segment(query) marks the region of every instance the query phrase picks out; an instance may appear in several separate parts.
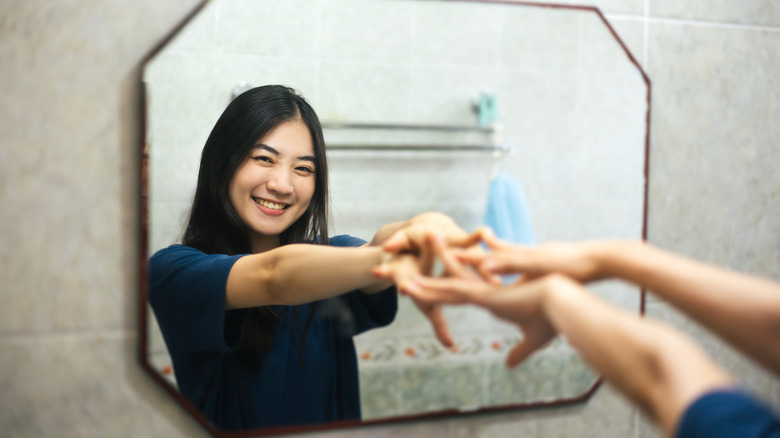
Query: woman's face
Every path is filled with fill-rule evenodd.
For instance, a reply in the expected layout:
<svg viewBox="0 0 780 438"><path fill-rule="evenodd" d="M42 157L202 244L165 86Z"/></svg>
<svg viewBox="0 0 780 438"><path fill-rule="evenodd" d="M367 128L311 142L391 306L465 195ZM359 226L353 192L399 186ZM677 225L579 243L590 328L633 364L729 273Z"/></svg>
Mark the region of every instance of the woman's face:
<svg viewBox="0 0 780 438"><path fill-rule="evenodd" d="M315 161L313 143L309 130L303 122L298 120L292 120L278 125L256 144L249 157L237 170L230 184L230 200L239 217L249 229L253 252L260 252L277 247L279 243L279 236L306 212L315 190Z"/></svg>

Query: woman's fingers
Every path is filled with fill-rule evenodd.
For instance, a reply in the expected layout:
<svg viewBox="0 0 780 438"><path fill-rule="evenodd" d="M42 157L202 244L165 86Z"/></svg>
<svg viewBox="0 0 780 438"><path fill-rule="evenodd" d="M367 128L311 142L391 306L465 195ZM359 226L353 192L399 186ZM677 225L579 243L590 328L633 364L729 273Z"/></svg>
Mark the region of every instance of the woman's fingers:
<svg viewBox="0 0 780 438"><path fill-rule="evenodd" d="M506 360L507 367L513 368L527 359L534 353L539 350L540 347L538 347L525 341L521 341L513 347L508 354Z"/></svg>
<svg viewBox="0 0 780 438"><path fill-rule="evenodd" d="M537 321L535 326L530 326L522 327L524 335L524 339L514 346L507 356L506 361L508 368L513 368L527 359L536 352L545 347L556 335L555 331L552 328L546 321Z"/></svg>
<svg viewBox="0 0 780 438"><path fill-rule="evenodd" d="M437 234L429 235L426 241L432 248L435 255L439 257L444 266L446 274L449 276L464 278L468 277L469 272L467 267L458 261L453 252L448 248L447 244L442 236Z"/></svg>
<svg viewBox="0 0 780 438"><path fill-rule="evenodd" d="M452 348L455 344L445 318L444 319L443 310L441 306L437 304L432 304L423 302L413 297L411 298L421 312L430 322L433 328L435 334L440 343L448 348Z"/></svg>
<svg viewBox="0 0 780 438"><path fill-rule="evenodd" d="M497 249L492 252L481 261L478 268L489 272L504 274L516 273L529 267L530 255L527 249L516 245L516 247Z"/></svg>
<svg viewBox="0 0 780 438"><path fill-rule="evenodd" d="M460 304L470 301L470 297L477 292L478 284L472 284L463 280L447 278L418 277L411 282L407 293L414 298L422 302L435 303Z"/></svg>
<svg viewBox="0 0 780 438"><path fill-rule="evenodd" d="M418 264L420 272L424 275L429 276L433 274L435 254L433 250L427 246L421 248L420 252L417 257Z"/></svg>
<svg viewBox="0 0 780 438"><path fill-rule="evenodd" d="M444 235L446 243L450 246L455 247L462 248L466 248L471 247L478 244L481 240L481 233L478 231L470 234L466 234L463 230L458 229L459 232L455 233L452 233L448 235Z"/></svg>
<svg viewBox="0 0 780 438"><path fill-rule="evenodd" d="M480 240L486 244L491 250L504 249L512 246L510 244L499 239L495 234L491 228L487 227L482 227L476 231L480 235Z"/></svg>
<svg viewBox="0 0 780 438"><path fill-rule="evenodd" d="M508 368L513 368L524 361L532 354L537 350L531 348L525 341L521 341L513 347L508 354L506 358L506 363Z"/></svg>
<svg viewBox="0 0 780 438"><path fill-rule="evenodd" d="M371 269L371 274L375 277L381 279L389 280L393 280L394 275L394 271L392 267L386 262Z"/></svg>
<svg viewBox="0 0 780 438"><path fill-rule="evenodd" d="M392 234L382 245L384 251L394 253L412 249L412 240L409 235L408 230L404 228Z"/></svg>
<svg viewBox="0 0 780 438"><path fill-rule="evenodd" d="M472 246L478 243L481 238L481 234L477 233L468 234L450 220L446 220L442 219L437 216L431 216L432 219L420 220L405 227L399 230L387 239L382 246L385 251L395 253L403 251L409 251L416 252L427 246L426 245L427 234L436 233L442 235L448 245L456 247L465 247Z"/></svg>
<svg viewBox="0 0 780 438"><path fill-rule="evenodd" d="M391 281L396 284L398 289L403 292L412 282L415 278L420 276L423 272L425 263L420 261L414 256L410 254L398 254L390 256L378 266L374 267L371 272L375 277Z"/></svg>

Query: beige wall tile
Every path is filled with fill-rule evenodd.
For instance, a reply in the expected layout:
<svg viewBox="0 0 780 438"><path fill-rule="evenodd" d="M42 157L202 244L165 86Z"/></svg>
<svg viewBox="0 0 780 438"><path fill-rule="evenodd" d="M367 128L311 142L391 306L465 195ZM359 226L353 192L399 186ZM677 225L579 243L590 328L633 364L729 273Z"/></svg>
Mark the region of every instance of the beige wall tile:
<svg viewBox="0 0 780 438"><path fill-rule="evenodd" d="M0 340L0 347L4 352L0 365L2 396L0 400L0 422L5 436L24 437L42 437L75 436L85 438L144 436L191 437L206 436L201 427L184 412L168 400L168 396L145 375L135 360L136 336L114 331L102 333L88 334L13 337Z"/></svg>
<svg viewBox="0 0 780 438"><path fill-rule="evenodd" d="M656 18L669 18L702 21L767 26L780 26L780 5L774 0L754 0L747 2L736 2L728 0L694 0L686 1L664 0L651 0L649 12L650 16Z"/></svg>
<svg viewBox="0 0 780 438"><path fill-rule="evenodd" d="M775 170L780 164L780 151L777 147L777 139L780 135L780 91L774 78L780 65L780 34L775 32L668 24L652 24L650 30L650 59L648 68L653 85L652 143L650 167L650 241L674 250L726 266L780 279L780 231L777 227L780 205L776 201L780 193L780 175Z"/></svg>

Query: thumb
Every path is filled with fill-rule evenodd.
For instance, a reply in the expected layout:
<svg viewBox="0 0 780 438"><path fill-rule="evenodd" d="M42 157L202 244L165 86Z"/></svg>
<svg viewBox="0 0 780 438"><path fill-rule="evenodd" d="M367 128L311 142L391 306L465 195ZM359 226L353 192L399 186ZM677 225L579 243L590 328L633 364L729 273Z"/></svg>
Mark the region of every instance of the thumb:
<svg viewBox="0 0 780 438"><path fill-rule="evenodd" d="M522 362L529 358L538 348L532 345L526 340L522 340L510 350L506 357L506 365L510 368L514 368Z"/></svg>
<svg viewBox="0 0 780 438"><path fill-rule="evenodd" d="M398 231L388 238L382 245L383 250L389 252L395 253L410 247L410 242L406 232L402 231Z"/></svg>
<svg viewBox="0 0 780 438"><path fill-rule="evenodd" d="M392 280L394 272L391 266L387 263L383 263L377 266L376 266L371 269L371 274L376 278L388 280Z"/></svg>
<svg viewBox="0 0 780 438"><path fill-rule="evenodd" d="M435 305L426 312L429 319L432 325L437 338L442 345L449 348L453 347L455 344L446 321L443 314L442 307L438 305Z"/></svg>

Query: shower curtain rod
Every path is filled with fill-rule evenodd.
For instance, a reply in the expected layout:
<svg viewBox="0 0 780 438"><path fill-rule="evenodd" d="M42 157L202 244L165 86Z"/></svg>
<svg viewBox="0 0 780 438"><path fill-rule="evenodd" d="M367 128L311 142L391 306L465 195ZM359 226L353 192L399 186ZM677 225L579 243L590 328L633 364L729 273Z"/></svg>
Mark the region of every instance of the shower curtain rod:
<svg viewBox="0 0 780 438"><path fill-rule="evenodd" d="M462 125L438 125L416 124L382 123L363 123L353 122L345 123L339 122L327 121L322 123L323 129L365 129L388 130L436 131L455 132L478 132L488 134L494 133L496 129L492 126Z"/></svg>

